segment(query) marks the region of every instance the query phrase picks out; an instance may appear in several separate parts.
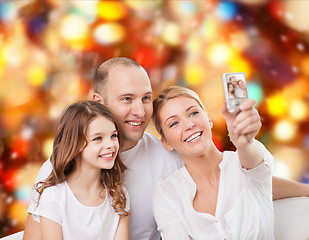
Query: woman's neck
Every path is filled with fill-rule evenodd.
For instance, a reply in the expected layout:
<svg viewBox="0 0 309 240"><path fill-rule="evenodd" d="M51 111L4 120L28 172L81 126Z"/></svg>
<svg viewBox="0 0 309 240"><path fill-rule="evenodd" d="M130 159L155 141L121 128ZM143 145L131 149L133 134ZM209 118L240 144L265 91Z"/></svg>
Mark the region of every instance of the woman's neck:
<svg viewBox="0 0 309 240"><path fill-rule="evenodd" d="M189 157L183 157L187 170L193 179L196 183L199 181L206 181L204 180L210 181L213 179L217 179L220 174L219 175L220 172L219 165L222 160L222 152L221 152L214 146L209 149L205 154L199 156L193 157L187 158Z"/></svg>

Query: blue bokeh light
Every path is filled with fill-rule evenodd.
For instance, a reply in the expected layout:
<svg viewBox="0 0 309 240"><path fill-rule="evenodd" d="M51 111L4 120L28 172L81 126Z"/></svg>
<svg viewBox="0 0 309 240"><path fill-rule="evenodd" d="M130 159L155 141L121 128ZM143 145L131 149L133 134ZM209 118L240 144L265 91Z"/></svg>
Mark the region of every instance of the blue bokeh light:
<svg viewBox="0 0 309 240"><path fill-rule="evenodd" d="M216 10L216 14L219 18L221 20L228 21L234 18L236 15L238 11L238 8L236 3L227 1L224 1L219 3Z"/></svg>

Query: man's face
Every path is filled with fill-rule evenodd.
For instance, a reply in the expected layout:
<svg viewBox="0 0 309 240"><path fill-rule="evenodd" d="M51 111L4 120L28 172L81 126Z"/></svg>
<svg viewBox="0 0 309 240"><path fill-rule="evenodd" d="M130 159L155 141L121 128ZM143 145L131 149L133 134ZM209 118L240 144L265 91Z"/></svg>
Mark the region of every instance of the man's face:
<svg viewBox="0 0 309 240"><path fill-rule="evenodd" d="M237 81L235 77L231 77L230 81L233 85L235 88L237 85Z"/></svg>
<svg viewBox="0 0 309 240"><path fill-rule="evenodd" d="M110 70L107 83L105 90L105 95L101 95L105 104L112 112L115 116L118 122L123 135L123 140L121 148L121 152L127 150L135 146L142 137L145 130L149 122L153 112L152 101L152 91L149 78L145 70L141 67L129 66L116 66Z"/></svg>

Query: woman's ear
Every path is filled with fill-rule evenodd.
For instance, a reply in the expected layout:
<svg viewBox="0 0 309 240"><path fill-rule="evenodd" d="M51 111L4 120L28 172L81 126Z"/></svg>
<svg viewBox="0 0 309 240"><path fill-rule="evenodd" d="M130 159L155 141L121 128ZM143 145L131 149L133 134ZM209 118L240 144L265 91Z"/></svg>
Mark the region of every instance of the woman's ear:
<svg viewBox="0 0 309 240"><path fill-rule="evenodd" d="M100 102L98 103L104 104L104 102L100 94L96 93L93 93L93 101Z"/></svg>
<svg viewBox="0 0 309 240"><path fill-rule="evenodd" d="M212 120L208 117L210 126L210 130L211 129L213 128L213 124Z"/></svg>
<svg viewBox="0 0 309 240"><path fill-rule="evenodd" d="M163 137L161 137L161 141L163 145L167 151L171 151L174 150L174 146L173 148Z"/></svg>

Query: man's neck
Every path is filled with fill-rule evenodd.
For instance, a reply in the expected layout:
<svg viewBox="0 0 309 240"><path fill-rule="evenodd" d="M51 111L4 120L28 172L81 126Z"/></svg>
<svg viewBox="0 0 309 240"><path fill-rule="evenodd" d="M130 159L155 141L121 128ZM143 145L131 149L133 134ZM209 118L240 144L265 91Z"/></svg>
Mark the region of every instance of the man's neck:
<svg viewBox="0 0 309 240"><path fill-rule="evenodd" d="M138 141L129 141L123 140L121 143L122 146L121 146L119 151L122 152L129 150L133 148L137 145Z"/></svg>

